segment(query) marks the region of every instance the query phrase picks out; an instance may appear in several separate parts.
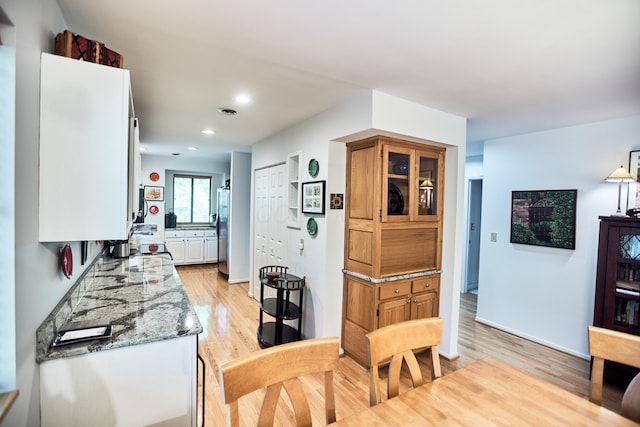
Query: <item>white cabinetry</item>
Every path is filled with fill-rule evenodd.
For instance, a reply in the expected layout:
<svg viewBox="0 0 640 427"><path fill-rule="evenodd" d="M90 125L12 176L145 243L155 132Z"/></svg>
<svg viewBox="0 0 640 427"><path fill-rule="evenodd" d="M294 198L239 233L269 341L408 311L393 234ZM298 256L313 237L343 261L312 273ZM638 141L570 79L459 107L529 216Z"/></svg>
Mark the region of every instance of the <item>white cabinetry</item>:
<svg viewBox="0 0 640 427"><path fill-rule="evenodd" d="M128 160L129 154L130 71L43 53L41 57L41 75L39 189L39 240L44 242L119 239L127 239L128 224L132 219L128 208L129 170Z"/></svg>
<svg viewBox="0 0 640 427"><path fill-rule="evenodd" d="M185 258L185 235L184 231L172 230L165 230L165 243L167 250L171 253L173 260L174 265L184 264Z"/></svg>
<svg viewBox="0 0 640 427"><path fill-rule="evenodd" d="M129 425L133 426L166 425L196 426L197 334L184 337L96 352L79 356L47 361L40 364L40 385L41 423L42 427L55 426L112 426Z"/></svg>
<svg viewBox="0 0 640 427"><path fill-rule="evenodd" d="M185 259L185 263L202 263L204 260L204 230L189 230L185 232L185 248L186 254Z"/></svg>
<svg viewBox="0 0 640 427"><path fill-rule="evenodd" d="M216 230L167 230L165 233L165 242L167 249L172 255L174 265L208 263L213 263L217 262L217 243Z"/></svg>
<svg viewBox="0 0 640 427"><path fill-rule="evenodd" d="M204 257L205 257L204 262L207 263L216 263L218 260L218 256L217 237L216 230L209 230L205 231L204 244L204 248L205 252Z"/></svg>

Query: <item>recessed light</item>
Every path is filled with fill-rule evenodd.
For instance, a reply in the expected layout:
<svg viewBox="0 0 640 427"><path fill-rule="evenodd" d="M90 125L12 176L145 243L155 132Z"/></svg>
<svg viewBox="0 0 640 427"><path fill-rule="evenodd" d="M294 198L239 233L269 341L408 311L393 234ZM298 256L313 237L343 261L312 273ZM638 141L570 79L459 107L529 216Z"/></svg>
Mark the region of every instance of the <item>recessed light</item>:
<svg viewBox="0 0 640 427"><path fill-rule="evenodd" d="M215 134L215 131L211 129L204 129L200 132L207 135L211 135Z"/></svg>
<svg viewBox="0 0 640 427"><path fill-rule="evenodd" d="M189 147L187 149L192 151L196 151L199 149L196 147Z"/></svg>
<svg viewBox="0 0 640 427"><path fill-rule="evenodd" d="M225 115L237 115L237 111L235 110L234 109L221 107L222 108L218 108L218 112Z"/></svg>
<svg viewBox="0 0 640 427"><path fill-rule="evenodd" d="M234 98L234 99L236 102L245 104L251 102L251 98L249 96L245 95L239 95Z"/></svg>

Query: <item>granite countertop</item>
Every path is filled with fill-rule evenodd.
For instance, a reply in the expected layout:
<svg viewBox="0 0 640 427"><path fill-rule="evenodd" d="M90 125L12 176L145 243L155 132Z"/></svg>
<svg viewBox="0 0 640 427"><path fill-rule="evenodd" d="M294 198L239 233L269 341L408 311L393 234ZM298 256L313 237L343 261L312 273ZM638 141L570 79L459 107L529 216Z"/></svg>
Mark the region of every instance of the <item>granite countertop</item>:
<svg viewBox="0 0 640 427"><path fill-rule="evenodd" d="M372 283L376 284L381 283L385 283L399 280L408 279L442 273L442 270L432 270L406 274L391 276L387 277L377 278L372 277L359 273L345 269L343 269L342 272Z"/></svg>
<svg viewBox="0 0 640 427"><path fill-rule="evenodd" d="M197 334L203 330L199 320L169 256L165 254L159 255L137 255L122 259L114 259L106 255L99 256L94 263L76 283L37 330L36 362L40 363L49 360L85 354L100 351ZM112 337L52 348L51 344L58 330L65 329L77 321L93 325L112 324Z"/></svg>
<svg viewBox="0 0 640 427"><path fill-rule="evenodd" d="M215 225L207 226L205 225L201 225L203 226L187 226L167 227L166 226L165 231L172 231L191 230L215 230L216 226Z"/></svg>

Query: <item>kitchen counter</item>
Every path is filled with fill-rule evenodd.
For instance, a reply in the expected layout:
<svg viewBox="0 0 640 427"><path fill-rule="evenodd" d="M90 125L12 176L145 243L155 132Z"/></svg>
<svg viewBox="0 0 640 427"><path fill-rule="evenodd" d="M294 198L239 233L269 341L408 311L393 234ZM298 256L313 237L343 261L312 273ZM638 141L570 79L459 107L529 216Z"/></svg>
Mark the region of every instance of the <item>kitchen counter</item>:
<svg viewBox="0 0 640 427"><path fill-rule="evenodd" d="M176 338L200 333L203 329L170 258L168 254L158 255L137 255L122 259L114 259L104 255L96 259L36 331L36 361L40 363L46 361ZM51 344L58 330L76 322L84 322L94 325L112 324L112 337L52 348Z"/></svg>

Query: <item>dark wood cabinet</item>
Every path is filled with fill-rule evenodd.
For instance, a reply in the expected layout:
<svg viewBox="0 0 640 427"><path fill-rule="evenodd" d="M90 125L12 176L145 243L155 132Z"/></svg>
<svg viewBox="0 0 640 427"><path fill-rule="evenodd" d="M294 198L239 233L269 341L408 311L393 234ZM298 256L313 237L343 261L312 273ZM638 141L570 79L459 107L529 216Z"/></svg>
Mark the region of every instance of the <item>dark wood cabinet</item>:
<svg viewBox="0 0 640 427"><path fill-rule="evenodd" d="M640 219L620 216L600 217L600 225L593 325L605 328L636 335L640 335L640 321L639 317L640 299ZM639 370L608 362L605 366L605 381L624 386Z"/></svg>

